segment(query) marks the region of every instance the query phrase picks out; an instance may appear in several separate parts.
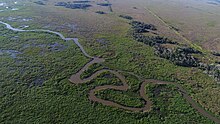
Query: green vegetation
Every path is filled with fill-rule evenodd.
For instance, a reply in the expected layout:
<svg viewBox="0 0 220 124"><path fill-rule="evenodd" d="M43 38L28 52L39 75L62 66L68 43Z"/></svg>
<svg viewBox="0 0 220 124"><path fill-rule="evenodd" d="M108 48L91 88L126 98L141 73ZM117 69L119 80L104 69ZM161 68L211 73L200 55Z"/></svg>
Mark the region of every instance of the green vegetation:
<svg viewBox="0 0 220 124"><path fill-rule="evenodd" d="M97 93L98 98L100 98L106 100L114 101L116 103L120 104L124 106L131 107L140 107L138 108L144 107L145 103L145 102L139 95L132 92L129 92L125 91L127 92L113 90L109 89L106 90L97 92L99 93Z"/></svg>
<svg viewBox="0 0 220 124"><path fill-rule="evenodd" d="M101 14L107 14L105 12L101 11L96 11L96 13Z"/></svg>
<svg viewBox="0 0 220 124"><path fill-rule="evenodd" d="M129 88L129 91L134 93L139 94L139 92L142 81L139 81L142 79L138 79L136 76L126 73L122 73L125 77L129 86L130 90Z"/></svg>
<svg viewBox="0 0 220 124"><path fill-rule="evenodd" d="M91 65L88 70L85 70L81 76L80 74L81 78L82 79L87 78L91 76L93 74L99 70L100 70L105 68L102 64L96 63L92 65Z"/></svg>
<svg viewBox="0 0 220 124"><path fill-rule="evenodd" d="M40 85L44 82L52 78L59 73L66 76L70 75L76 69L74 66L78 67L84 63L88 61L81 53L77 46L72 42L66 42L62 40L57 36L51 34L43 33L18 33L4 29L1 33L1 45L0 50L14 50L20 52L16 56L12 57L4 53L0 56L5 59L1 59L1 77L3 82L7 80L11 76L11 82L15 82L20 83L23 85L29 86ZM81 61L71 61L77 58ZM74 54L76 50L80 53ZM3 29L3 26L0 26L1 30ZM63 61L67 61L64 64Z"/></svg>
<svg viewBox="0 0 220 124"><path fill-rule="evenodd" d="M212 123L201 116L190 107L189 103L188 103L183 99L181 95L178 91L178 89L171 85L162 85L152 84L148 84L148 86L146 87L150 98L152 99L153 103L152 113L159 116L160 120L162 120L164 124L165 123ZM174 119L168 120L167 121L167 116L168 118L172 118ZM175 119L176 116L177 119Z"/></svg>
<svg viewBox="0 0 220 124"><path fill-rule="evenodd" d="M220 53L215 51L214 51L211 53L215 56L220 56Z"/></svg>
<svg viewBox="0 0 220 124"><path fill-rule="evenodd" d="M144 99L141 98L139 94L140 94L140 86L142 82L137 78L134 76L126 73L122 73L125 77L129 86L129 90L125 91L119 91L111 89L103 90L99 91L96 93L97 97L102 99L107 100L114 101L116 103L120 104L124 106L130 107L134 107L139 108L144 107L145 103Z"/></svg>
<svg viewBox="0 0 220 124"><path fill-rule="evenodd" d="M133 18L133 17L126 15L119 15L119 17L130 20L134 19Z"/></svg>
<svg viewBox="0 0 220 124"><path fill-rule="evenodd" d="M97 78L92 80L92 81L89 82L90 86L89 84L90 89L92 89L96 86L111 85L118 85L116 86L122 85L122 82L113 74L107 71L105 72L104 72L97 77Z"/></svg>
<svg viewBox="0 0 220 124"><path fill-rule="evenodd" d="M198 67L200 61L191 54L201 54L203 53L195 49L188 47L184 47L177 44L179 43L171 41L167 38L162 37L158 36L146 36L141 33L146 33L151 31L149 30L156 30L155 26L151 24L146 24L142 22L134 21L131 22L133 33L132 31L132 35L136 41L141 42L147 45L149 45L155 48L155 54L161 57L169 60L175 64L180 66L191 67ZM174 44L179 47L178 48L173 50L174 49L167 48L162 46L161 44Z"/></svg>
<svg viewBox="0 0 220 124"><path fill-rule="evenodd" d="M150 31L151 30L157 30L155 26L151 24L146 24L142 22L136 21L132 21L131 24L133 29L135 33L145 33Z"/></svg>
<svg viewBox="0 0 220 124"><path fill-rule="evenodd" d="M78 1L73 1L73 3L88 3L92 1L87 0L76 0Z"/></svg>
<svg viewBox="0 0 220 124"><path fill-rule="evenodd" d="M190 67L197 67L203 70L205 70L205 72L215 78L215 80L219 82L220 80L219 71L220 69L218 64L212 65L214 64L209 65L209 62L200 60L200 58L204 58L203 50L200 51L196 49L193 48L195 47L186 47L188 46L182 44L178 44L178 43L163 37L157 36L146 36L142 33L147 33L151 31L156 30L155 26L151 24L146 24L142 22L137 21L133 21L130 23L132 26L132 35L133 37L136 41L141 42L147 45L152 46L155 50L155 54L170 61L179 66ZM216 52L211 53L216 56L220 55ZM171 47L172 48L164 46L163 47L164 44L169 46L170 45Z"/></svg>
<svg viewBox="0 0 220 124"><path fill-rule="evenodd" d="M73 2L74 3L66 2L59 2L54 5L57 6L62 6L66 8L75 9L86 9L92 6L93 5L88 4L84 4L88 2L86 1L82 1L84 2L80 1L75 2L77 1Z"/></svg>
<svg viewBox="0 0 220 124"><path fill-rule="evenodd" d="M35 1L37 2L33 2L39 5L44 5L46 4L42 1Z"/></svg>
<svg viewBox="0 0 220 124"><path fill-rule="evenodd" d="M0 42L0 76L0 123L7 123L81 123L85 124L110 123L141 123L145 124L162 123L194 123L207 124L212 122L206 118L202 117L198 112L191 108L189 104L183 99L181 95L175 87L171 85L156 85L150 84L146 87L148 92L147 93L153 102L153 107L151 112L147 113L134 113L92 102L88 98L88 92L96 86L112 84L115 85L121 85L120 80L113 75L107 72L102 74L94 80L81 85L73 85L67 79L74 73L75 73L89 61L81 52L77 46L72 42L67 42L60 40L60 38L51 34L44 33L12 32L0 26L0 38L2 42ZM219 107L219 87L213 79L196 68L188 68L177 66L169 61L155 55L153 48L141 42L137 42L127 35L127 31L130 27L124 25L124 22L120 22L123 27L116 27L117 32L110 32L92 36L88 43L82 35L80 41L86 49L92 55L102 56L106 58L106 62L102 66L96 64L83 74L82 77L87 77L104 66L113 69L132 72L145 78L152 78L170 81L174 81L182 85L193 98L198 103L207 110L219 117L220 108ZM115 91L111 90L102 91L101 97L129 106L141 106L142 102L139 98L138 92L141 82L137 78L126 73L123 73L128 81L130 89L128 92ZM2 17L8 17L9 13L13 17L19 14L29 16L35 13L26 9L16 13L9 12L1 13ZM100 47L102 44L90 40L101 37L109 41L106 47ZM32 28L41 28L39 21L38 23L28 22ZM9 22L15 26L18 26L24 22ZM52 21L45 19L43 23ZM12 53L18 53L14 57ZM51 16L55 16L54 12ZM11 51L9 53L4 51Z"/></svg>
<svg viewBox="0 0 220 124"><path fill-rule="evenodd" d="M148 123L163 122L157 114L145 113L147 114L135 113L127 113L126 111L94 103L89 102L87 95L90 89L92 89L96 86L111 84L116 85L121 85L119 79L113 77L115 76L107 72L104 73L88 84L85 84L78 86L73 85L69 83L68 78L72 73L74 73L88 61L81 53L79 49L71 42L67 43L61 40L56 36L44 33L16 33L5 29L1 38L5 42L1 42L1 49L11 49L18 50L23 53L19 55L14 59L10 58L7 54L3 54L4 59L1 59L2 68L1 75L3 75L1 81L1 94L0 98L1 102L0 106L1 110L0 114L2 118L1 122L10 123L59 123L63 122L70 123L68 122L81 123L143 123L150 122ZM46 44L48 45L54 42L54 38L58 42L68 46L64 51L52 51L48 50L48 47L38 46L41 44ZM45 80L40 87L35 85L30 88L28 84L35 76L40 74ZM182 122L187 122L190 120L198 120L195 118L204 118L193 113L182 115L185 118L183 118ZM125 94L125 104L130 105L136 104L138 101L129 97ZM16 64L18 58L22 60L22 57L29 61L25 63ZM172 115L166 118L170 120L178 120L178 117ZM23 74L17 73L17 72L27 66L28 68ZM114 97L115 92L110 92L113 98L119 99L120 97L124 97L123 95ZM209 121L203 119L199 119L199 123L205 123ZM130 81L136 80L135 77L129 77ZM11 40L17 35L20 39ZM45 70L40 70L43 65ZM50 75L46 74L51 71ZM136 87L134 83L132 87ZM128 101L132 99L132 103ZM136 105L141 105L141 101L140 103ZM45 51L42 54L41 51ZM68 54L65 52L71 52Z"/></svg>
<svg viewBox="0 0 220 124"><path fill-rule="evenodd" d="M109 3L99 3L96 5L105 6L111 6L111 4Z"/></svg>
<svg viewBox="0 0 220 124"><path fill-rule="evenodd" d="M211 21L207 23L207 26L211 27L215 27L216 26L216 22L215 21Z"/></svg>
<svg viewBox="0 0 220 124"><path fill-rule="evenodd" d="M109 44L108 49L100 50L98 45L94 48L98 54L102 50L104 52L101 54L105 54L111 51L114 53L114 56L109 56L112 58L107 60L103 64L111 69L120 70L131 72L140 76L144 78L151 78L170 81L176 82L182 85L197 102L203 106L207 110L211 111L217 115L219 111L216 103L218 103L218 98L215 94L219 93L218 85L216 83L212 78L205 74L201 70L194 68L188 68L174 65L167 60L159 57L155 56L153 48L142 43L136 42L130 38L125 35L110 35L104 34L97 37L98 38L102 37L109 40L113 44ZM135 86L138 87L138 85Z"/></svg>
<svg viewBox="0 0 220 124"><path fill-rule="evenodd" d="M193 51L196 51L196 53L200 53L195 50L194 49L191 53L190 50L191 49L193 48L186 48L186 49L190 49L186 51L184 51L184 48L179 48L173 51L167 48L162 47L159 45L155 47L156 51L155 53L159 56L163 58L167 59L171 61L175 64L180 66L191 67L198 67L199 65L199 60L193 56L191 55Z"/></svg>

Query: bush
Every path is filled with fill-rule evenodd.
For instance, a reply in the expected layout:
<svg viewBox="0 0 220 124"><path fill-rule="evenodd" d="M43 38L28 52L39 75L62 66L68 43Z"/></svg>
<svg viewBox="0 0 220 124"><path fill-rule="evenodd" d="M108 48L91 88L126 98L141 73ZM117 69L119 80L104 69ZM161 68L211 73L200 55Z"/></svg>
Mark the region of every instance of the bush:
<svg viewBox="0 0 220 124"><path fill-rule="evenodd" d="M119 15L119 17L130 20L134 19L133 18L133 17L125 15Z"/></svg>
<svg viewBox="0 0 220 124"><path fill-rule="evenodd" d="M135 33L142 33L149 32L149 30L157 30L155 26L152 24L146 24L142 22L137 21L133 21L131 22L132 28L133 28Z"/></svg>
<svg viewBox="0 0 220 124"><path fill-rule="evenodd" d="M107 14L105 12L101 11L96 11L96 13L101 14Z"/></svg>
<svg viewBox="0 0 220 124"><path fill-rule="evenodd" d="M89 7L91 7L91 5L90 4L86 4L82 3L83 4L79 3L71 3L63 2L59 2L54 5L56 6L62 6L66 8L75 9L85 9Z"/></svg>
<svg viewBox="0 0 220 124"><path fill-rule="evenodd" d="M46 4L41 1L35 1L37 2L33 2L39 5L44 5Z"/></svg>

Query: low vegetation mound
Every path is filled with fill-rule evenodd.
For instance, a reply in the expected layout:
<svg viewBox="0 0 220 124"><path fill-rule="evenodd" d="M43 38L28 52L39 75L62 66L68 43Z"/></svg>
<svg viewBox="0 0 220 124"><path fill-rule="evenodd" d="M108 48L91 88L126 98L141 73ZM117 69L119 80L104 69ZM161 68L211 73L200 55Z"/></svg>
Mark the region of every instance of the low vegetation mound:
<svg viewBox="0 0 220 124"><path fill-rule="evenodd" d="M99 3L96 5L105 6L111 6L113 4L107 3Z"/></svg>
<svg viewBox="0 0 220 124"><path fill-rule="evenodd" d="M175 64L180 66L189 67L197 67L199 64L199 60L191 55L191 52L183 50L186 49L193 49L191 48L178 48L174 50L172 50L168 48L163 47L159 45L157 45L154 47L155 49L156 56L157 55L161 57L167 59L171 61Z"/></svg>
<svg viewBox="0 0 220 124"><path fill-rule="evenodd" d="M37 2L33 2L39 5L45 5L45 3L41 1L35 1Z"/></svg>
<svg viewBox="0 0 220 124"><path fill-rule="evenodd" d="M87 0L81 0L79 1L73 1L73 3L88 3L92 1Z"/></svg>
<svg viewBox="0 0 220 124"><path fill-rule="evenodd" d="M138 42L144 42L142 43L146 44L150 46L154 46L158 44L177 44L177 42L172 41L167 38L166 38L159 36L145 36L141 34L138 34L134 33L133 36Z"/></svg>
<svg viewBox="0 0 220 124"><path fill-rule="evenodd" d="M142 33L149 32L149 30L153 30L153 31L157 30L155 26L152 24L146 24L142 22L137 21L133 21L131 22L132 28L133 28L135 33Z"/></svg>
<svg viewBox="0 0 220 124"><path fill-rule="evenodd" d="M211 53L215 56L220 56L220 53L215 51L214 51Z"/></svg>
<svg viewBox="0 0 220 124"><path fill-rule="evenodd" d="M59 2L54 5L56 6L64 6L64 7L69 3L63 2Z"/></svg>
<svg viewBox="0 0 220 124"><path fill-rule="evenodd" d="M101 11L96 11L97 14L107 14L105 12Z"/></svg>
<svg viewBox="0 0 220 124"><path fill-rule="evenodd" d="M126 15L119 15L119 17L130 20L134 19L133 18L133 17Z"/></svg>
<svg viewBox="0 0 220 124"><path fill-rule="evenodd" d="M75 9L86 9L92 6L93 5L83 3L86 1L82 2L83 1L74 1L73 3L67 2L59 2L54 5L57 6L62 6L66 8Z"/></svg>
<svg viewBox="0 0 220 124"><path fill-rule="evenodd" d="M220 65L219 64L215 65L216 64L209 64L211 65L207 65L203 66L206 68L204 68L205 72L206 73L211 76L217 81L220 82Z"/></svg>

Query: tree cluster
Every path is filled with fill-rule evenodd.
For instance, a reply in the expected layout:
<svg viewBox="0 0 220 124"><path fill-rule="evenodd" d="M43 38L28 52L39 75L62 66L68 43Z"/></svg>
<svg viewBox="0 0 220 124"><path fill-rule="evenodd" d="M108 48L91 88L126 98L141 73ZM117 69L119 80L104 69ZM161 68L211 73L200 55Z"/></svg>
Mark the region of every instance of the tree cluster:
<svg viewBox="0 0 220 124"><path fill-rule="evenodd" d="M174 50L169 49L161 46L162 45L157 45L154 47L155 49L156 56L157 55L161 57L169 60L175 64L180 66L189 67L197 67L199 64L199 60L191 55L190 52L185 51L186 48L178 48ZM187 49L192 49L190 48L189 48Z"/></svg>
<svg viewBox="0 0 220 124"><path fill-rule="evenodd" d="M151 46L155 48L155 54L161 57L169 60L175 64L180 66L189 67L198 67L200 62L199 61L198 59L191 55L194 54L201 54L203 53L190 47L179 47L175 49L170 49L163 46L160 44L173 44L178 45L178 43L171 40L165 37L157 36L146 36L141 33L145 33L148 32L151 30L157 30L154 25L150 24L146 24L142 22L136 21L132 21L131 23L133 30L132 34L134 39L139 42L141 42L147 45Z"/></svg>
<svg viewBox="0 0 220 124"><path fill-rule="evenodd" d="M35 1L37 2L33 2L39 5L44 5L46 4L41 1Z"/></svg>
<svg viewBox="0 0 220 124"><path fill-rule="evenodd" d="M96 5L105 6L111 6L113 4L107 3L99 3Z"/></svg>
<svg viewBox="0 0 220 124"><path fill-rule="evenodd" d="M119 17L130 20L134 19L133 18L133 17L126 15L119 15Z"/></svg>
<svg viewBox="0 0 220 124"><path fill-rule="evenodd" d="M96 11L96 13L101 14L107 14L105 12L101 11Z"/></svg>
<svg viewBox="0 0 220 124"><path fill-rule="evenodd" d="M93 5L81 3L77 3L63 2L59 2L54 5L56 6L62 6L66 8L75 9L85 9L92 6Z"/></svg>
<svg viewBox="0 0 220 124"><path fill-rule="evenodd" d="M200 69L204 70L205 73L212 77L218 82L220 82L220 64L208 64L200 63L200 67L199 65Z"/></svg>
<svg viewBox="0 0 220 124"><path fill-rule="evenodd" d="M80 1L73 1L73 3L88 3L92 1L87 0L82 0Z"/></svg>
<svg viewBox="0 0 220 124"><path fill-rule="evenodd" d="M154 46L158 44L179 44L176 42L172 41L167 38L159 36L145 36L141 34L135 33L133 33L133 36L135 40L139 42L143 42L145 44L150 46Z"/></svg>
<svg viewBox="0 0 220 124"><path fill-rule="evenodd" d="M136 21L132 21L130 24L132 25L132 29L133 28L135 33L145 33L150 31L148 30L157 30L155 26L152 24L146 24L142 22Z"/></svg>
<svg viewBox="0 0 220 124"><path fill-rule="evenodd" d="M215 56L220 56L220 53L215 51L211 53Z"/></svg>

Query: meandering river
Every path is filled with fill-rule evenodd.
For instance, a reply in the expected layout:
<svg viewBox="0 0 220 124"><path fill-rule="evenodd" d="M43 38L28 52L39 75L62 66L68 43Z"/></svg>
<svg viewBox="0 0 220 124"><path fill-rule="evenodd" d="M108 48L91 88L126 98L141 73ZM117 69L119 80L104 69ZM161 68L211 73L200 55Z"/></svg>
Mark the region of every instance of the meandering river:
<svg viewBox="0 0 220 124"><path fill-rule="evenodd" d="M145 101L145 106L141 108L129 107L121 105L112 101L101 99L97 97L96 96L95 92L97 91L109 89L113 89L117 90L126 91L130 88L129 87L125 78L122 74L119 73L122 71L119 71L104 69L98 71L91 75L90 77L83 79L80 78L80 75L92 65L96 63L101 63L105 61L103 58L94 57L89 55L84 49L82 45L79 43L77 38L66 38L60 33L55 31L39 29L31 30L26 30L15 28L13 28L10 24L0 21L0 23L5 25L7 29L9 29L18 32L45 32L54 34L58 36L62 39L68 41L72 40L80 49L85 56L91 59L91 61L87 63L84 67L81 68L81 70L74 74L70 77L69 81L75 84L81 84L91 80L95 78L102 73L106 71L107 71L113 74L120 79L123 84L124 85L119 86L111 85L98 86L93 89L89 91L89 99L92 101L100 103L104 105L111 106L119 108L126 110L137 112L149 112L151 109L153 103L150 101L146 93L146 87L145 89L146 84L150 83L159 84L171 84L177 87L180 92L185 99L191 104L191 106L201 114L206 117L210 119L216 123L220 124L220 120L213 115L206 111L195 102L181 85L178 84L173 82L168 82L159 80L151 79L144 79L143 83L141 84L140 91L140 95Z"/></svg>

